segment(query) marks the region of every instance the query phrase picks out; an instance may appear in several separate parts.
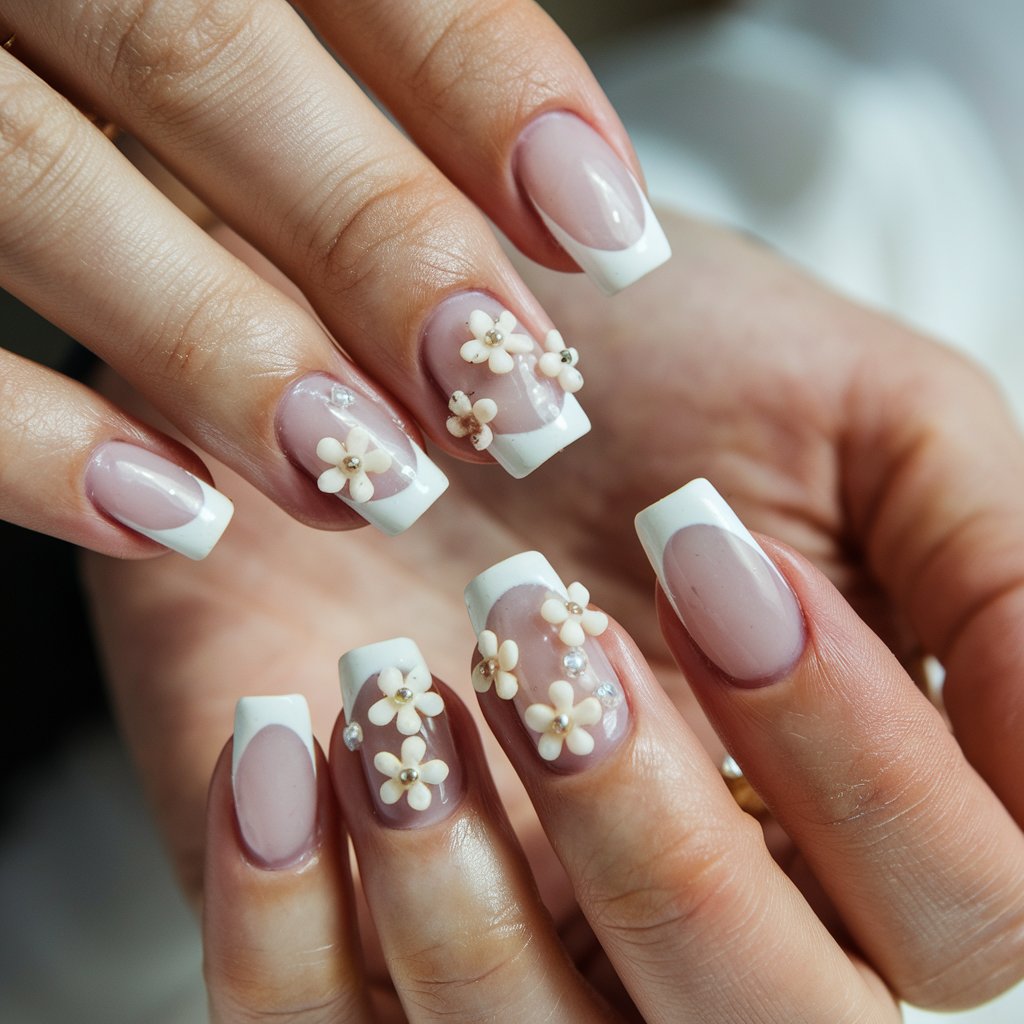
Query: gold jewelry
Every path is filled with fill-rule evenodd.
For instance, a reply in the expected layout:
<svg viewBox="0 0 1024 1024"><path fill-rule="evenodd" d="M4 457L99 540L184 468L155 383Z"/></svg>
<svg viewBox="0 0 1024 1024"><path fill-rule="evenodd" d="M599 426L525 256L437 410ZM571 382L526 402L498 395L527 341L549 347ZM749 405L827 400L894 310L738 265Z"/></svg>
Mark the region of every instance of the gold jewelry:
<svg viewBox="0 0 1024 1024"><path fill-rule="evenodd" d="M771 813L744 775L741 768L731 755L726 754L719 767L720 773L735 801L741 809L759 819L767 817Z"/></svg>

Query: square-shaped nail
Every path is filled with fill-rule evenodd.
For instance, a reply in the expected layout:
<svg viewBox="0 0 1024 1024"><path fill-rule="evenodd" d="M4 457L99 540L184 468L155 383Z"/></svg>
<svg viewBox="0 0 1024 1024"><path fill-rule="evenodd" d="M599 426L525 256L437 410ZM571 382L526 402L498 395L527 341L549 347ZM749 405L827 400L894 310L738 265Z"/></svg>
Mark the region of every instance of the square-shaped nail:
<svg viewBox="0 0 1024 1024"><path fill-rule="evenodd" d="M461 799L465 788L463 773L441 695L434 688L434 680L417 645L409 638L397 638L350 650L339 659L339 674L346 724L343 735L345 746L359 754L373 804L382 822L394 828L414 828L439 822L448 816Z"/></svg>
<svg viewBox="0 0 1024 1024"><path fill-rule="evenodd" d="M590 592L578 581L566 587L546 558L538 552L525 552L501 562L478 575L466 588L465 597L470 620L477 635L479 658L473 669L473 685L483 700L509 701L516 710L521 727L528 731L542 760L561 772L579 772L616 747L627 732L630 712L620 681L597 640L609 624L605 614L589 607Z"/></svg>

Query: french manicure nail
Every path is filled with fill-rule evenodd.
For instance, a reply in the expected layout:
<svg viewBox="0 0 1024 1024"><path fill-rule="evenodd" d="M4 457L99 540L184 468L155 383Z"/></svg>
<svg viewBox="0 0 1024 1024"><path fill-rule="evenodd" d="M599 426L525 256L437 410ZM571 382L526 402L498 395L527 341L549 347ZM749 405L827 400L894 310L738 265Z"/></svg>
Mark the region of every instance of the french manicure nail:
<svg viewBox="0 0 1024 1024"><path fill-rule="evenodd" d="M350 650L339 659L339 673L346 723L342 737L347 749L358 752L374 807L383 824L396 828L415 828L437 823L449 815L461 799L465 788L463 773L441 695L433 687L433 678L417 645L408 638L397 638Z"/></svg>
<svg viewBox="0 0 1024 1024"><path fill-rule="evenodd" d="M665 262L672 255L667 239L640 186L606 141L583 120L568 112L551 112L538 117L524 130L517 145L514 166L517 179L550 233L597 285L609 296L623 289Z"/></svg>
<svg viewBox="0 0 1024 1024"><path fill-rule="evenodd" d="M698 478L637 514L636 529L646 553L678 617L702 653L728 677L740 685L754 686L769 682L788 672L800 657L807 637L801 609L788 583L714 487L706 480Z"/></svg>
<svg viewBox="0 0 1024 1024"><path fill-rule="evenodd" d="M486 292L462 292L445 299L432 314L423 331L422 350L426 370L448 406L447 430L478 450L486 450L511 476L521 479L590 430L590 423L574 394L583 385L577 350L567 347L558 331L548 331L542 347L517 321L514 315Z"/></svg>
<svg viewBox="0 0 1024 1024"><path fill-rule="evenodd" d="M111 441L103 444L94 451L85 469L85 488L87 496L98 509L129 528L193 560L204 559L217 543L231 519L234 509L231 501L215 489L174 463L146 449L125 442Z"/></svg>
<svg viewBox="0 0 1024 1024"><path fill-rule="evenodd" d="M608 626L607 616L589 606L590 593L577 581L566 587L545 557L537 552L525 552L501 562L478 575L466 588L465 597L471 623L477 635L479 657L473 669L473 685L483 700L511 701L543 761L561 772L580 772L615 748L628 730L629 709L621 683L596 639Z"/></svg>
<svg viewBox="0 0 1024 1024"><path fill-rule="evenodd" d="M354 380L345 383L321 373L302 378L290 387L280 401L276 424L279 441L287 456L315 479L320 490L333 494L390 537L402 532L416 522L447 488L449 480L402 428L382 402Z"/></svg>
<svg viewBox="0 0 1024 1024"><path fill-rule="evenodd" d="M297 864L315 846L317 796L315 758L308 705L301 695L245 697L238 701L235 714L232 763L232 781L237 819L242 838L253 860L264 869L277 870Z"/></svg>

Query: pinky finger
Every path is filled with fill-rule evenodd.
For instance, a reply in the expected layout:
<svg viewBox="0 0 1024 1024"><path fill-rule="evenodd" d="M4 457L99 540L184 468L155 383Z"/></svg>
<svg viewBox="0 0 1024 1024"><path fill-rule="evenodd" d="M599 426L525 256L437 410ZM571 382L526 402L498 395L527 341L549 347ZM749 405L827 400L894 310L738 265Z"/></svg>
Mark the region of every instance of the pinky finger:
<svg viewBox="0 0 1024 1024"><path fill-rule="evenodd" d="M11 353L0 350L0 518L117 558L143 558L169 548L197 560L205 557L217 543L233 515L233 503L210 484L210 474L193 452L131 417L83 385Z"/></svg>
<svg viewBox="0 0 1024 1024"><path fill-rule="evenodd" d="M301 695L246 697L238 702L233 741L223 752L214 771L208 804L203 926L205 971L212 1020L218 1024L255 1024L260 1021L288 1021L292 1024L368 1024L372 1017L363 977L347 852L323 755L312 737L308 707Z"/></svg>

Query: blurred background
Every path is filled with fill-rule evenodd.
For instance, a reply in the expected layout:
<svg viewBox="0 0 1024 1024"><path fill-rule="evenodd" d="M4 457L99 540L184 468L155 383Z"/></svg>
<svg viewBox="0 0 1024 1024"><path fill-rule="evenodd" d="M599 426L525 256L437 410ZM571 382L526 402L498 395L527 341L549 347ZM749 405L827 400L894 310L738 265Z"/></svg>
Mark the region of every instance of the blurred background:
<svg viewBox="0 0 1024 1024"><path fill-rule="evenodd" d="M1024 77L1018 42L1024 35L1024 7L1012 0L967 4L953 0L781 0L744 3L653 0L551 0L545 5L592 63L635 140L655 201L754 233L838 289L971 352L1000 379L1020 414L1024 412L1024 351L1017 338L1024 301L1024 135L1019 126ZM75 550L0 522L0 558L7 594L4 613L5 682L19 704L5 715L0 750L0 1023L5 1024L197 1024L206 1016L197 925L181 900L111 721L75 575ZM0 291L0 344L78 376L89 363L76 344ZM908 1009L907 1020L1018 1024L1024 1020L1024 986L985 1009L941 1017Z"/></svg>

